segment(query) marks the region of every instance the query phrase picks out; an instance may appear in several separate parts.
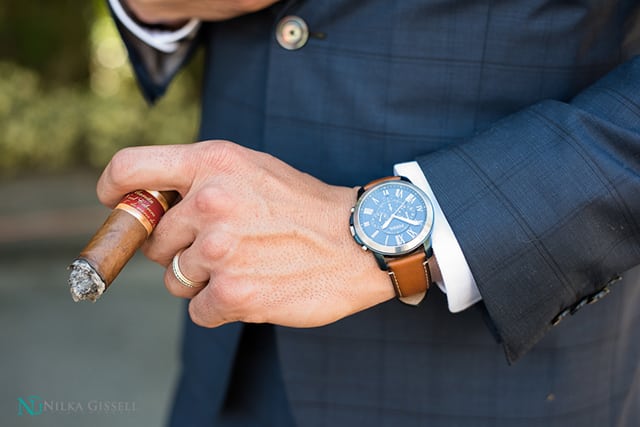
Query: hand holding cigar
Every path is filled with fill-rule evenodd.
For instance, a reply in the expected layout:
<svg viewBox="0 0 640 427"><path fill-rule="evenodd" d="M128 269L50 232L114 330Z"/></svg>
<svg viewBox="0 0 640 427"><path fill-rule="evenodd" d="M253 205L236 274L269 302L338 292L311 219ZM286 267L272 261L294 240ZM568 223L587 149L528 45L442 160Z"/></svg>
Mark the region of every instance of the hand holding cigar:
<svg viewBox="0 0 640 427"><path fill-rule="evenodd" d="M72 291L79 299L95 299L119 270L122 263L143 242L142 250L147 258L165 267L164 283L172 295L189 300L189 312L193 321L201 326L212 327L235 321L268 323L298 327L311 327L324 325L392 298L395 294L388 274L378 268L376 261L355 242L349 231L349 214L357 196L358 188L332 186L294 168L271 155L248 149L228 141L206 141L195 144L127 148L116 154L97 183L97 194L106 206L116 206L121 195L142 188L176 189L182 197L164 216L147 240L147 232L133 216L127 217L139 230L135 237L121 238L133 234L114 231L113 242L108 241L109 232L99 233L95 244L90 244L79 263L74 264L73 281L83 283ZM92 259L96 251L101 259Z"/></svg>
<svg viewBox="0 0 640 427"><path fill-rule="evenodd" d="M71 271L69 279L70 291L74 301L88 300L95 302L111 284L126 264L149 236L162 216L178 197L178 193L173 191L160 191L138 190L125 195L87 245L69 267Z"/></svg>

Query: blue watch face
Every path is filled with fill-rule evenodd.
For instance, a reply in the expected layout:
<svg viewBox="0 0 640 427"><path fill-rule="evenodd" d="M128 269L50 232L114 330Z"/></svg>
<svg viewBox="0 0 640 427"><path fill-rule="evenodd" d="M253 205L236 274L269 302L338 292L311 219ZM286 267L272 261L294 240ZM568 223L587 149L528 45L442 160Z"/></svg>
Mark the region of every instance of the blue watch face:
<svg viewBox="0 0 640 427"><path fill-rule="evenodd" d="M371 250L386 255L402 254L412 251L425 242L430 236L433 224L433 208L431 202L426 194L414 185L405 181L396 180L384 182L373 187L364 193L354 208L353 225L355 234L360 241Z"/></svg>

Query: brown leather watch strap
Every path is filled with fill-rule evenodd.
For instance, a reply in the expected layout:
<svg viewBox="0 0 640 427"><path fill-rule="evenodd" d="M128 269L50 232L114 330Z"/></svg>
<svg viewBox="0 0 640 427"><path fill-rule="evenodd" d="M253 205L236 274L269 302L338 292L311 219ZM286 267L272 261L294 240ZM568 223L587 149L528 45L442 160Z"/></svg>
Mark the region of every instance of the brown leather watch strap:
<svg viewBox="0 0 640 427"><path fill-rule="evenodd" d="M388 268L397 296L402 298L426 292L430 287L432 280L427 255L423 247L421 247L414 252L400 257L395 258L387 257L386 261Z"/></svg>

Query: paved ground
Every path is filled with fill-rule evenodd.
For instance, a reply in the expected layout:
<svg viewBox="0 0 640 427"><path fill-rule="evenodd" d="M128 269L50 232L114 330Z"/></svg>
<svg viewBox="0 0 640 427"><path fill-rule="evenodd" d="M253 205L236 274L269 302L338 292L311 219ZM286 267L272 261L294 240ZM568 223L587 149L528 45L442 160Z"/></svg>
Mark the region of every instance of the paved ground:
<svg viewBox="0 0 640 427"><path fill-rule="evenodd" d="M73 303L68 292L66 267L109 213L96 202L94 189L97 175L89 173L78 173L71 176L0 181L0 401L0 426L157 426L163 424L176 373L181 303L167 294L162 283L162 268L137 255L127 266L107 293L96 303Z"/></svg>

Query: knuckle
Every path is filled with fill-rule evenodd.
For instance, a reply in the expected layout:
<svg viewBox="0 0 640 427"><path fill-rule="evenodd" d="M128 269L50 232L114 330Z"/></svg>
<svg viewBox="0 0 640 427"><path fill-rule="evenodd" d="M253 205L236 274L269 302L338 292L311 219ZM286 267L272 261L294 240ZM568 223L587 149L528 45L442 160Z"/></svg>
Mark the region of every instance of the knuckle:
<svg viewBox="0 0 640 427"><path fill-rule="evenodd" d="M203 143L197 144L198 148L204 152L197 153L198 158L205 162L208 168L212 166L219 172L232 172L235 165L238 165L241 154L243 151L242 147L232 142L223 140L216 140L212 141L207 141Z"/></svg>
<svg viewBox="0 0 640 427"><path fill-rule="evenodd" d="M200 249L202 255L204 259L209 260L216 260L221 259L225 255L227 246L225 244L223 238L217 237L220 235L209 234L202 238Z"/></svg>
<svg viewBox="0 0 640 427"><path fill-rule="evenodd" d="M194 197L194 205L197 212L204 214L212 214L217 213L224 209L224 206L228 205L228 196L221 188L210 185L199 190Z"/></svg>
<svg viewBox="0 0 640 427"><path fill-rule="evenodd" d="M239 283L228 284L224 282L216 281L212 290L213 296L220 305L224 307L226 312L233 313L239 318L244 318L245 314L249 312L248 308L255 294L254 288L251 286Z"/></svg>

